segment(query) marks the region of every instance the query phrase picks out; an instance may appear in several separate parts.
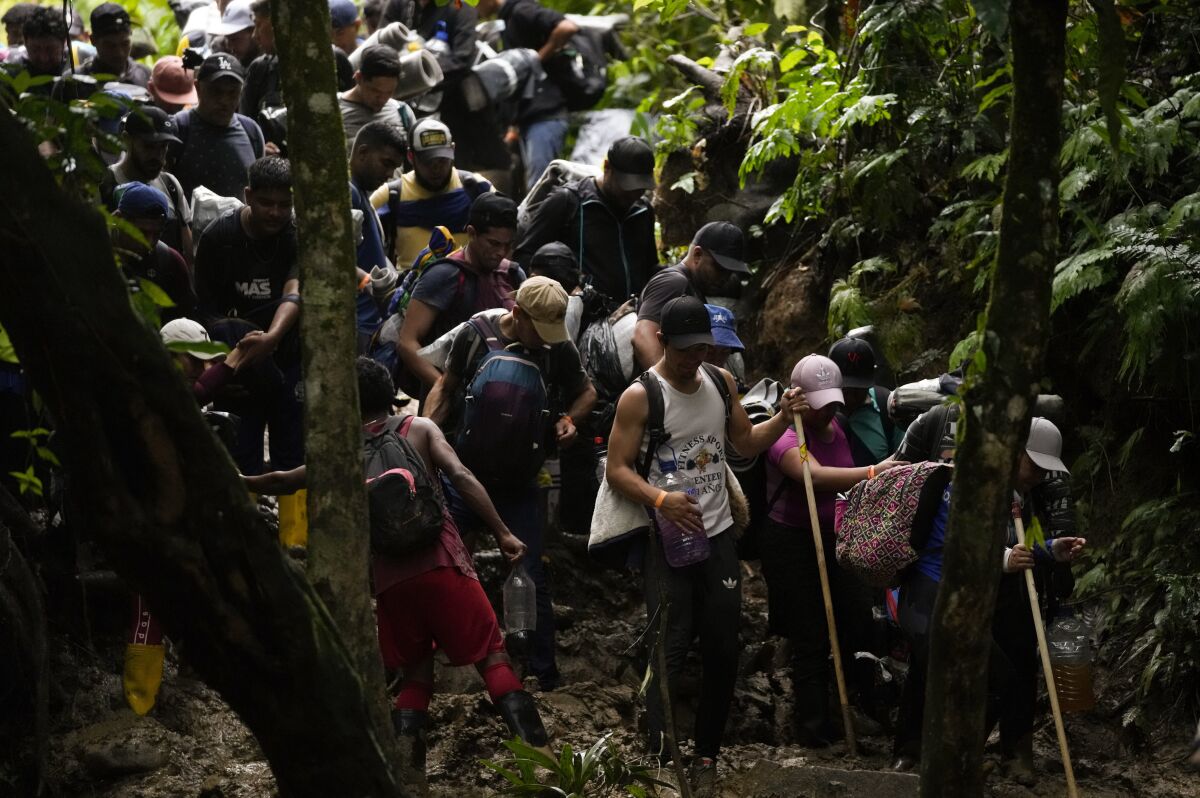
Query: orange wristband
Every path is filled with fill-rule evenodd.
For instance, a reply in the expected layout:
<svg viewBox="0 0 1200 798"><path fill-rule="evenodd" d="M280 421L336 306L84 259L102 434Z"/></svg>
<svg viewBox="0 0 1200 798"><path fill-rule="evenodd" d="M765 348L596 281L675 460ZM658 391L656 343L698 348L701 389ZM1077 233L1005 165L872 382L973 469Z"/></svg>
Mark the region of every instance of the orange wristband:
<svg viewBox="0 0 1200 798"><path fill-rule="evenodd" d="M371 275L366 273L358 285L358 290L362 290L366 288L371 282Z"/></svg>
<svg viewBox="0 0 1200 798"><path fill-rule="evenodd" d="M868 468L868 479L873 479L876 475L876 470L875 465L870 465Z"/></svg>
<svg viewBox="0 0 1200 798"><path fill-rule="evenodd" d="M668 494L668 492L664 490L661 490L660 493L656 499L654 505L654 509L660 509Z"/></svg>

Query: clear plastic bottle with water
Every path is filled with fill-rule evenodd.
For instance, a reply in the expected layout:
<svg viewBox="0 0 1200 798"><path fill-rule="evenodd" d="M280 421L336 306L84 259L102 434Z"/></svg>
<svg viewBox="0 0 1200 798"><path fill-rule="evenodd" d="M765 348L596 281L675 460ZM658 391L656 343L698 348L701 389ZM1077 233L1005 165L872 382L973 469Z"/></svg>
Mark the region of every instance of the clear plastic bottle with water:
<svg viewBox="0 0 1200 798"><path fill-rule="evenodd" d="M682 567L706 560L710 553L710 545L702 523L700 531L692 533L683 529L667 519L660 512L656 511L657 524L667 562L673 567ZM656 482L657 487L670 493L683 492L698 497L698 489L688 480L678 473L675 460L659 460L661 476Z"/></svg>
<svg viewBox="0 0 1200 798"><path fill-rule="evenodd" d="M508 634L518 634L535 630L537 621L536 586L523 564L517 564L510 572L503 586L503 605L505 629Z"/></svg>

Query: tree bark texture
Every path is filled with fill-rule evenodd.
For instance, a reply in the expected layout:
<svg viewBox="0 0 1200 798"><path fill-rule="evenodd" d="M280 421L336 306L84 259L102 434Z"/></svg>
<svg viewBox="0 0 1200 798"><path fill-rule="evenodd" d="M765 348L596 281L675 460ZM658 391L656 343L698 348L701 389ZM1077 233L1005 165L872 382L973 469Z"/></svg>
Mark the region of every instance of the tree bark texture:
<svg viewBox="0 0 1200 798"><path fill-rule="evenodd" d="M342 120L336 93L336 68L329 40L329 12L326 0L274 0L272 7L283 92L289 115L288 145L294 184L294 206L299 238L299 271L304 310L300 322L305 398L305 436L307 457L308 578L337 620L370 699L367 709L389 759L397 768L401 765L388 712L385 683L370 592L368 518L362 462L362 436L355 363L357 348L355 255L350 208L349 177Z"/></svg>
<svg viewBox="0 0 1200 798"><path fill-rule="evenodd" d="M98 540L128 585L146 597L172 637L185 643L190 661L254 732L273 769L282 797L393 796L398 794L383 747L370 716L363 683L335 622L299 569L285 555L248 496L231 461L197 411L195 400L159 341L158 334L133 313L125 284L116 269L102 216L60 190L17 117L0 112L0 150L6 154L0 184L0 316L33 386L41 396L63 442L60 456L70 476L70 499L90 534Z"/></svg>
<svg viewBox="0 0 1200 798"><path fill-rule="evenodd" d="M41 796L49 741L49 684L46 618L41 585L18 546L17 538L29 544L37 533L36 527L20 505L7 490L0 486L0 670L12 688L4 702L7 717L0 721L0 733L15 769L8 774L16 779L9 787L20 793ZM20 710L12 711L15 704L22 705Z"/></svg>
<svg viewBox="0 0 1200 798"><path fill-rule="evenodd" d="M1066 0L1014 0L1009 8L1014 90L1010 132L1010 155L1004 193L998 254L991 281L982 348L987 365L966 389L945 553L943 578L934 612L922 748L921 789L922 798L960 798L983 795L982 761L987 671L992 619L1017 463L1027 431L1041 373L1058 234L1058 166L1064 69Z"/></svg>

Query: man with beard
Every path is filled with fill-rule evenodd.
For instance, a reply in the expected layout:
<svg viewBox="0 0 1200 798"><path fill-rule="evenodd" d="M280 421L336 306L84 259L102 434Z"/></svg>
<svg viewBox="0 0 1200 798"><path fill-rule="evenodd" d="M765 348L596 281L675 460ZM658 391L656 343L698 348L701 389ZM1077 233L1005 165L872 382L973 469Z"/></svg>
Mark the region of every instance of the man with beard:
<svg viewBox="0 0 1200 798"><path fill-rule="evenodd" d="M16 55L10 53L8 62L3 65L5 69L12 77L26 70L31 77L50 76L56 77L62 74L65 63L64 56L68 30L62 15L57 9L38 5L24 16L22 27L24 52L16 51ZM28 93L49 96L53 90L55 83L45 83L27 88Z"/></svg>
<svg viewBox="0 0 1200 798"><path fill-rule="evenodd" d="M132 182L140 182L159 190L168 198L172 212L162 231L161 241L181 254L190 265L192 257L193 241L191 228L191 209L180 182L164 168L169 145L179 141L175 134L175 124L171 117L161 109L151 106L134 109L122 119L120 130L124 151L119 161L108 168L108 173L101 183L101 193L111 211L117 207L112 192L117 185Z"/></svg>
<svg viewBox="0 0 1200 798"><path fill-rule="evenodd" d="M494 189L489 182L477 174L454 167L455 145L449 128L439 121L428 118L420 121L413 129L408 157L411 170L377 190L371 195L371 202L378 212L384 230L387 246L398 268L408 268L429 242L432 228L444 225L460 242L464 240L470 207L475 198Z"/></svg>
<svg viewBox="0 0 1200 798"><path fill-rule="evenodd" d="M648 369L663 357L663 347L659 337L663 307L671 300L683 296L692 296L706 303L705 294L720 289L732 274L748 274L749 270L745 262L743 232L730 222L710 222L702 227L696 234L683 261L656 274L646 285L641 295L633 340L634 355L639 369Z"/></svg>
<svg viewBox="0 0 1200 798"><path fill-rule="evenodd" d="M146 87L150 76L149 68L131 59L132 45L132 25L129 13L122 7L114 3L105 3L92 10L90 17L92 42L96 49L96 55L82 64L76 72L88 75L113 75L118 82Z"/></svg>
<svg viewBox="0 0 1200 798"><path fill-rule="evenodd" d="M268 426L272 468L286 470L304 463L300 374L300 350L297 327L300 311L296 229L292 217L292 182L289 161L274 156L257 160L249 168L244 207L230 210L211 223L200 237L195 264L196 293L210 331L214 322L228 317L248 322L258 328L237 340L224 341L243 350L242 368L272 361L282 376L278 384L254 397L254 401L218 408L233 412L241 418L233 455L243 475L263 472L263 433Z"/></svg>
<svg viewBox="0 0 1200 798"><path fill-rule="evenodd" d="M654 156L651 146L640 137L629 136L614 143L608 151L601 177L584 179L560 187L539 206L527 225L522 228L514 257L519 263L527 263L542 246L552 241L559 241L572 249L586 279L606 301L606 314L631 297L640 293L658 265L655 237L655 215L645 193L654 187Z"/></svg>

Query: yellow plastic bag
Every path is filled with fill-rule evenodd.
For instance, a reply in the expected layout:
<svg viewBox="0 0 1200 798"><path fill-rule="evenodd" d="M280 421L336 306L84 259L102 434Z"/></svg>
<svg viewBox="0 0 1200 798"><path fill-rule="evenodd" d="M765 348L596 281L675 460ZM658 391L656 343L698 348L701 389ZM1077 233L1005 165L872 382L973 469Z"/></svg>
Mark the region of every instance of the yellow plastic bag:
<svg viewBox="0 0 1200 798"><path fill-rule="evenodd" d="M127 702L136 714L144 715L154 706L157 694L162 682L163 666L165 651L162 644L151 645L130 643L126 646L123 679L124 692Z"/></svg>
<svg viewBox="0 0 1200 798"><path fill-rule="evenodd" d="M299 546L306 547L308 531L306 499L307 495L306 489L302 489L294 494L278 496L279 537L281 544L286 547Z"/></svg>

